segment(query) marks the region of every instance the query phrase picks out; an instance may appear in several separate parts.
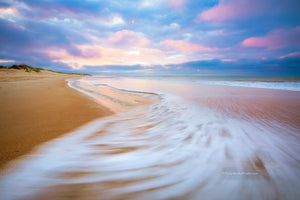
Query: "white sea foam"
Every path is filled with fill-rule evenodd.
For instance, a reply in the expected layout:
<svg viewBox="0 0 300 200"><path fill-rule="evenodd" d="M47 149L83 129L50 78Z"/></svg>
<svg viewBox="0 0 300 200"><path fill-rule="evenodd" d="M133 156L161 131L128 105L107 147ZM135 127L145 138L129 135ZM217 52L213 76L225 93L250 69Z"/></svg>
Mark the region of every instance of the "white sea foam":
<svg viewBox="0 0 300 200"><path fill-rule="evenodd" d="M279 79L273 78L246 78L224 77L150 77L145 77L142 79L157 80L161 80L192 83L205 84L212 85L233 86L244 87L255 88L270 89L283 90L296 91L300 91L300 80L295 78L292 81L292 78L277 78ZM94 80L97 81L97 79ZM140 79L142 78L137 78Z"/></svg>
<svg viewBox="0 0 300 200"><path fill-rule="evenodd" d="M273 89L285 90L296 91L300 91L300 82L271 82L253 81L197 81L197 83L204 84L219 85L230 86L247 87L254 88Z"/></svg>
<svg viewBox="0 0 300 200"><path fill-rule="evenodd" d="M68 191L74 198L89 199L167 199L172 198L195 199L297 199L300 195L299 187L300 181L299 157L300 153L299 140L296 130L273 124L265 125L232 117L187 100L177 96L160 92L161 100L155 104L96 120L62 138L44 145L37 153L30 156L24 161L11 173L0 179L0 199L12 200L17 199L30 199L44 193L52 193L54 199L63 199ZM70 84L75 88L97 98L102 95L97 93L97 88L103 80L91 82L87 85L85 80L78 80L77 84ZM53 187L64 188L54 191Z"/></svg>

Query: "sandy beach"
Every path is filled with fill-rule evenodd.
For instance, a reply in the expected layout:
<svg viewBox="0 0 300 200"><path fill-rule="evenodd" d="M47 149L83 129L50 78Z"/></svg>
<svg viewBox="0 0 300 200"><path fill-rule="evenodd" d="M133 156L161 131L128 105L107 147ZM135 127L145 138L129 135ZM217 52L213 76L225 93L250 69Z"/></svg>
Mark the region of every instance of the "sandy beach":
<svg viewBox="0 0 300 200"><path fill-rule="evenodd" d="M4 69L0 69L0 147L0 169L11 160L26 154L42 143L63 135L88 122L94 119L109 115L113 112L102 106L71 88L67 86L66 78L67 79L81 76L75 75L60 74L47 71L35 72L25 72L22 70Z"/></svg>
<svg viewBox="0 0 300 200"><path fill-rule="evenodd" d="M299 121L300 95L298 91L201 84L193 81L175 81L166 79L160 80L155 79L86 77L68 81L67 87L65 79L73 76L47 74L23 73L23 76L5 74L2 79L1 86L1 108L7 115L1 117L1 130L3 130L1 141L3 155L15 155L20 152L25 155L25 146L29 149L27 155L9 163L0 175L0 198L13 200L20 199L155 199L221 199L225 197L232 199L297 199L300 195L298 188L299 184ZM281 86L284 82L272 82L276 86ZM109 117L91 120L112 113ZM111 111L100 106L108 107ZM52 142L41 143L48 140Z"/></svg>

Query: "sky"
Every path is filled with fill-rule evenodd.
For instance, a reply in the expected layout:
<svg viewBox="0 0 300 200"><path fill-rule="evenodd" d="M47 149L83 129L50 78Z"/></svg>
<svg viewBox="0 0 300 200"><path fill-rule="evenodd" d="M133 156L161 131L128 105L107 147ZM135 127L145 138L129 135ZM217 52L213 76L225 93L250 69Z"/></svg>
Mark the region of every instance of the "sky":
<svg viewBox="0 0 300 200"><path fill-rule="evenodd" d="M65 72L73 72L103 75L119 74L124 75L178 75L182 74L212 76L300 76L300 0L294 0L42 0L0 0L0 65L7 65L24 63L32 66Z"/></svg>

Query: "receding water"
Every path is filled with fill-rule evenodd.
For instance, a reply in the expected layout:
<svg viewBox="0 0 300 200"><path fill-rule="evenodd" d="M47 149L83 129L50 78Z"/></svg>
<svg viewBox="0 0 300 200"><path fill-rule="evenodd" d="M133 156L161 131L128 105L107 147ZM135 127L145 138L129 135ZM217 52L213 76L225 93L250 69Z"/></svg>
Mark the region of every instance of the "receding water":
<svg viewBox="0 0 300 200"><path fill-rule="evenodd" d="M300 195L300 109L300 93L296 91L257 89L207 85L197 82L143 79L107 78L70 79L70 86L86 94L97 101L119 113L109 117L98 119L63 137L41 146L38 151L19 162L16 168L0 179L1 188L0 199L169 199L298 199Z"/></svg>

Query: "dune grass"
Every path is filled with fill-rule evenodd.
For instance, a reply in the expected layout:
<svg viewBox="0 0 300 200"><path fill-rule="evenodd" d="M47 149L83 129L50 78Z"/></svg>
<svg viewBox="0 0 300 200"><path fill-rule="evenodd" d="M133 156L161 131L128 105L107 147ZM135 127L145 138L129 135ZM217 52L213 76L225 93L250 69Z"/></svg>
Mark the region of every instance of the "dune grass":
<svg viewBox="0 0 300 200"><path fill-rule="evenodd" d="M0 65L0 69L2 68L11 69L24 70L26 72L37 72L37 73L43 70L49 71L51 72L63 74L80 75L89 75L89 74L73 73L69 73L59 72L51 70L49 70L42 68L36 68L29 65L23 64L21 64L17 65L15 64L11 66L6 66Z"/></svg>

